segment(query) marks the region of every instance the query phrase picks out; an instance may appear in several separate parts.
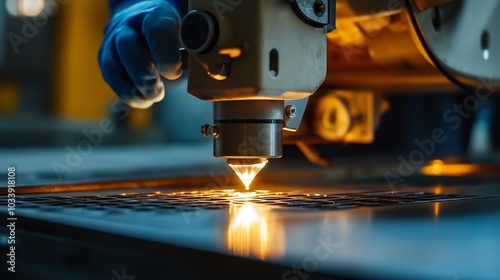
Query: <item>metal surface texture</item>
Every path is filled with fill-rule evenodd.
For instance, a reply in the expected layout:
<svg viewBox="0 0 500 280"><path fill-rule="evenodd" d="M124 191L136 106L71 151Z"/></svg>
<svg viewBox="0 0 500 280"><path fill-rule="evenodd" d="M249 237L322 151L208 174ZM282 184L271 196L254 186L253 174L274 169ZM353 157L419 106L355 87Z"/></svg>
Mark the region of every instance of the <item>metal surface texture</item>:
<svg viewBox="0 0 500 280"><path fill-rule="evenodd" d="M303 98L305 99L293 100L288 100L284 103L286 108L290 108L294 107L296 112L292 115L294 116L286 115L285 117L284 128L285 130L294 132L298 130L302 121L306 108L309 98Z"/></svg>
<svg viewBox="0 0 500 280"><path fill-rule="evenodd" d="M500 80L498 64L499 58L496 51L500 38L495 30L500 24L497 14L500 8L499 2L494 0L482 1L479 6L477 1L462 0L458 1L438 1L436 6L425 5L409 1L405 2L417 34L429 57L437 68L452 81L463 88L469 89L480 86L490 88L497 88Z"/></svg>
<svg viewBox="0 0 500 280"><path fill-rule="evenodd" d="M205 53L211 50L215 44L218 38L218 27L213 15L202 11L192 11L183 18L181 23L180 34L180 38L182 43L188 52L199 53Z"/></svg>
<svg viewBox="0 0 500 280"><path fill-rule="evenodd" d="M327 48L326 41L327 28L316 28L303 22L286 2L278 0L257 0L255 1L232 1L224 10L210 2L200 1L190 1L190 10L197 10L212 14L215 18L219 29L219 36L213 49L204 54L190 52L188 86L189 93L203 100L210 101L230 100L275 99L285 100L306 98L312 94L322 83L326 75ZM225 69L223 77L214 77L213 73L220 73ZM301 65L305 68L298 72L295 65ZM247 24L252 21L256 24Z"/></svg>
<svg viewBox="0 0 500 280"><path fill-rule="evenodd" d="M139 193L125 193L117 195L90 195L33 197L27 196L18 197L19 206L23 208L36 209L40 211L68 211L67 208L74 209L84 215L94 211L100 211L104 214L123 213L131 211L160 213L162 211L184 211L222 209L226 208L233 204L242 204L265 205L284 209L288 208L292 209L297 208L305 210L341 210L362 207L392 206L425 203L431 203L495 197L490 195L468 195L442 194L423 192L367 192L336 194L298 193L274 192L257 190L253 192L240 192L233 190L214 190L212 191L198 191ZM6 203L7 199L1 198L0 203Z"/></svg>
<svg viewBox="0 0 500 280"><path fill-rule="evenodd" d="M298 16L303 17L306 22L314 26L326 26L329 22L329 17L330 1L314 0L303 0L299 1L295 0L288 0L289 3L297 10Z"/></svg>
<svg viewBox="0 0 500 280"><path fill-rule="evenodd" d="M284 116L284 105L283 101L277 100L241 100L237 101L226 101L214 102L214 115L213 117L215 121L220 120L283 120Z"/></svg>
<svg viewBox="0 0 500 280"><path fill-rule="evenodd" d="M275 158L283 156L282 135L283 123L281 121L274 123L251 123L247 122L231 123L218 123L220 130L218 137L214 139L214 156L225 158Z"/></svg>
<svg viewBox="0 0 500 280"><path fill-rule="evenodd" d="M192 190L203 186L203 182L193 183L188 186L125 191L54 193L42 195L23 195L19 197L18 217L23 220L22 233L29 229L37 235L19 235L24 245L48 233L50 237L38 245L66 248L60 253L56 250L42 251L30 251L31 256L37 256L54 263L63 263L69 253L77 260L65 276L54 274L54 279L67 279L102 278L108 276L110 268L96 265L102 263L124 266L138 278L147 276L159 279L213 277L223 278L218 263L222 261L233 276L248 268L252 270L241 274L241 279L301 279L300 275L316 279L496 279L500 272L498 265L500 258L500 199L496 183L457 185L402 186L396 191L389 191L385 185L369 184L350 186L325 182L323 186L257 184L260 190L248 193L225 190ZM43 271L41 266L20 272L25 274ZM154 262L150 269L144 270L145 263L138 258ZM239 262L243 262L239 272L230 269ZM323 182L317 178L310 183L317 185ZM127 243L111 241L128 238ZM75 248L76 244L82 244L86 250ZM131 254L136 254L137 258L125 258ZM274 268L273 273L267 270L268 265ZM89 256L92 251L101 252ZM189 262L188 270L183 262ZM28 264L20 260L19 265ZM155 251L150 248L163 248Z"/></svg>
<svg viewBox="0 0 500 280"><path fill-rule="evenodd" d="M214 102L214 121L218 131L217 135L214 136L214 156L225 158L273 158L282 156L282 133L285 111L283 100L247 100L245 101L224 101Z"/></svg>

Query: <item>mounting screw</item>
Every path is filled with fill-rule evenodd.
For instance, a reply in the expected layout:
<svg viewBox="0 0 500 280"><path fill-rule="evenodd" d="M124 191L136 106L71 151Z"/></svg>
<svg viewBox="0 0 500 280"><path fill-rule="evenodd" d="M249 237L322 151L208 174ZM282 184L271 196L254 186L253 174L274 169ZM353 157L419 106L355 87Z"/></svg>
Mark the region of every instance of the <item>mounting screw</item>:
<svg viewBox="0 0 500 280"><path fill-rule="evenodd" d="M217 138L219 136L220 132L220 128L218 125L214 125L204 124L201 128L201 132L204 137L212 136L215 138Z"/></svg>
<svg viewBox="0 0 500 280"><path fill-rule="evenodd" d="M326 7L323 1L319 0L316 0L313 5L313 10L316 16L319 17L323 16L326 10Z"/></svg>
<svg viewBox="0 0 500 280"><path fill-rule="evenodd" d="M292 118L296 117L297 109L295 105L290 105L285 108L286 117L288 118Z"/></svg>

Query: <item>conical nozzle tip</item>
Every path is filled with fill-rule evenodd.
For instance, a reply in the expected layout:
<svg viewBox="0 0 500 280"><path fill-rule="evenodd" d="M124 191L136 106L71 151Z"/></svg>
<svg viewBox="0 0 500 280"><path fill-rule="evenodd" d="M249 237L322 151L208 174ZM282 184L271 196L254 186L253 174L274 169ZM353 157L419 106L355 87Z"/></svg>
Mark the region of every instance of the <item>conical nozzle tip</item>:
<svg viewBox="0 0 500 280"><path fill-rule="evenodd" d="M258 173L264 168L267 163L267 159L261 159L263 160L251 161L245 161L245 160L229 162L229 166L233 169L239 178L245 186L246 190L249 190L250 185Z"/></svg>

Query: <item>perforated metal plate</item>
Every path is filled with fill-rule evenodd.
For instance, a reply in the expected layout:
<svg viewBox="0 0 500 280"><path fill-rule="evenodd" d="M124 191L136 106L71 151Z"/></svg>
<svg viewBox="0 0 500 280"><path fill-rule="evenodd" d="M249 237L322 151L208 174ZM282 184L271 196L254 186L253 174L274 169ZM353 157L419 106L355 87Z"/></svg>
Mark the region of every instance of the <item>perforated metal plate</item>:
<svg viewBox="0 0 500 280"><path fill-rule="evenodd" d="M159 211L163 210L184 211L191 211L201 209L218 209L225 208L232 204L242 204L246 203L261 204L282 208L299 208L323 210L336 210L360 207L369 207L438 202L478 198L482 198L485 196L471 196L451 194L441 194L422 192L376 192L333 194L305 194L264 191L246 192L237 192L233 190L218 190L216 191L164 193L160 192L150 193L127 193L116 195L59 196L46 196L42 197L24 196L17 197L18 208L35 208L39 211L56 211L69 208L76 208L84 210L98 210L115 212L130 211ZM7 198L1 198L2 204Z"/></svg>

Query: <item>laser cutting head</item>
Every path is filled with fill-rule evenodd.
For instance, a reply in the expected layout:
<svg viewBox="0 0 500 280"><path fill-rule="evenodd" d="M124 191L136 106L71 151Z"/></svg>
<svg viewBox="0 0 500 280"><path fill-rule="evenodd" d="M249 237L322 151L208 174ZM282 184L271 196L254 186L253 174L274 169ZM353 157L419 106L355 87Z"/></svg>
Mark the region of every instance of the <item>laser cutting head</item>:
<svg viewBox="0 0 500 280"><path fill-rule="evenodd" d="M334 18L335 0L294 1L290 0L216 1L193 1L189 3L190 12L184 17L180 28L181 40L189 55L188 92L202 100L214 102L214 125L203 125L201 134L214 137L214 156L228 159L228 163L236 170L242 170L241 165L255 165L262 168L269 158L282 158L282 137L283 129L294 131L298 129L308 98L322 83L326 75L327 52L326 33L334 28Z"/></svg>

